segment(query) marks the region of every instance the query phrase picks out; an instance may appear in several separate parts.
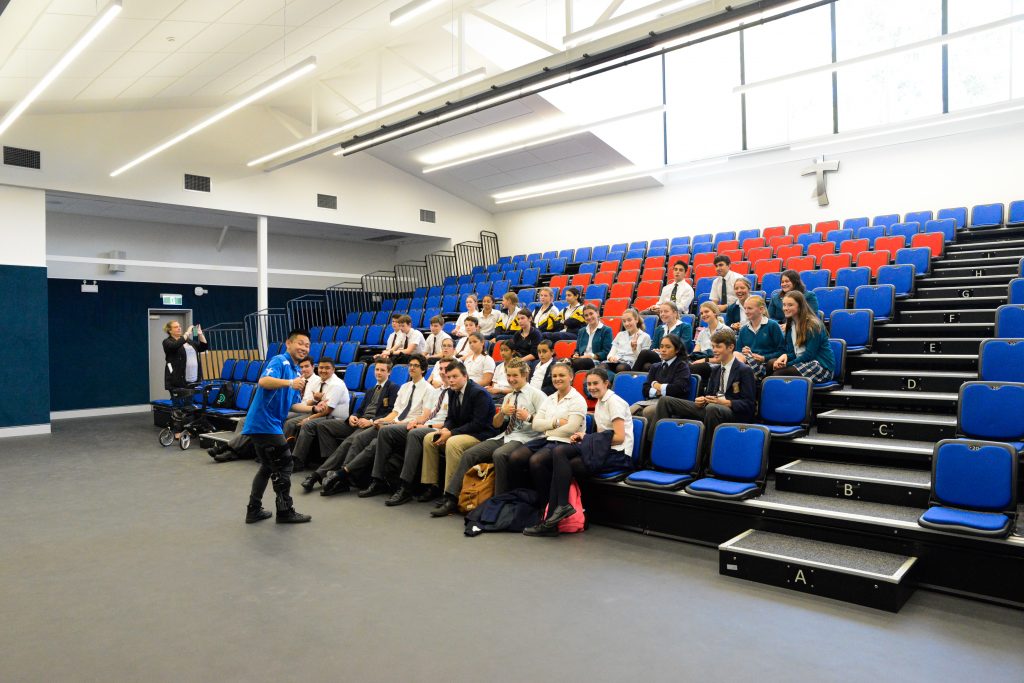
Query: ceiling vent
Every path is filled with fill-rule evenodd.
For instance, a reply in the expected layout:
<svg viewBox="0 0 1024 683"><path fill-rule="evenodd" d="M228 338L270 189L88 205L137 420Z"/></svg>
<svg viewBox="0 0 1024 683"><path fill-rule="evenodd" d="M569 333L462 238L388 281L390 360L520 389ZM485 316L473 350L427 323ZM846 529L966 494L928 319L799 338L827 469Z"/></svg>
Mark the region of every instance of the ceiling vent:
<svg viewBox="0 0 1024 683"><path fill-rule="evenodd" d="M370 242L387 242L402 239L404 235L393 234L385 235L367 238L363 241Z"/></svg>
<svg viewBox="0 0 1024 683"><path fill-rule="evenodd" d="M6 165L34 169L41 169L41 155L39 151L3 146L3 163Z"/></svg>
<svg viewBox="0 0 1024 683"><path fill-rule="evenodd" d="M188 174L184 174L184 189L190 191L205 192L209 193L211 190L211 181L210 177Z"/></svg>
<svg viewBox="0 0 1024 683"><path fill-rule="evenodd" d="M436 212L431 210L420 209L420 221L430 223L436 223Z"/></svg>
<svg viewBox="0 0 1024 683"><path fill-rule="evenodd" d="M317 194L317 208L333 209L337 210L337 198L336 196L321 194Z"/></svg>

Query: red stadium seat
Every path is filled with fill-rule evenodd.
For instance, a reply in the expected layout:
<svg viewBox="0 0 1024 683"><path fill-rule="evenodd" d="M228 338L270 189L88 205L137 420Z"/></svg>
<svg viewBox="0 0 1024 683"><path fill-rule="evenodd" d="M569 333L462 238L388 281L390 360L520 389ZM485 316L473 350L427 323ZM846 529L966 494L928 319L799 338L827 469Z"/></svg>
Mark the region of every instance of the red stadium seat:
<svg viewBox="0 0 1024 683"><path fill-rule="evenodd" d="M603 305L604 301L600 299L584 299L584 305L591 305L595 307L599 312Z"/></svg>
<svg viewBox="0 0 1024 683"><path fill-rule="evenodd" d="M585 386L587 371L581 370L576 372L573 379L573 386L584 398L587 404L588 411L592 411L596 405L596 401L588 396L585 390Z"/></svg>
<svg viewBox="0 0 1024 683"><path fill-rule="evenodd" d="M791 245L786 245L776 248L774 256L784 261L792 257L803 256L804 249L802 245L796 244L789 244Z"/></svg>
<svg viewBox="0 0 1024 683"><path fill-rule="evenodd" d="M693 273L693 277L695 281L699 281L701 278L708 277L717 277L717 270L713 264L703 264L705 265L695 266Z"/></svg>
<svg viewBox="0 0 1024 683"><path fill-rule="evenodd" d="M634 294L635 284L627 282L617 282L611 286L609 293L609 299L632 299Z"/></svg>
<svg viewBox="0 0 1024 683"><path fill-rule="evenodd" d="M611 329L613 337L621 331L622 326L621 315L621 311L617 313L607 313L607 308L611 301L606 303L606 315L601 318L602 322ZM627 302L622 311L629 307Z"/></svg>
<svg viewBox="0 0 1024 683"><path fill-rule="evenodd" d="M872 278L876 278L880 267L890 264L891 256L890 252L883 250L878 250L874 251L866 251L859 254L856 263L857 267L868 267L871 271Z"/></svg>
<svg viewBox="0 0 1024 683"><path fill-rule="evenodd" d="M794 256L784 260L784 270L794 270L798 272L809 270L813 270L815 267L815 261L814 257L808 256Z"/></svg>
<svg viewBox="0 0 1024 683"><path fill-rule="evenodd" d="M680 254L669 256L666 265L667 270L671 270L676 262L682 262L689 267L690 261L691 259L689 254Z"/></svg>
<svg viewBox="0 0 1024 683"><path fill-rule="evenodd" d="M762 247L758 248L752 249L747 253L747 259L752 265L762 260L773 258L773 251L771 247Z"/></svg>
<svg viewBox="0 0 1024 683"><path fill-rule="evenodd" d="M642 259L638 258L634 258L632 259L626 259L622 261L620 266L621 270L640 270L643 264Z"/></svg>
<svg viewBox="0 0 1024 683"><path fill-rule="evenodd" d="M558 358L571 358L576 349L576 341L566 340L556 341L553 350L554 355Z"/></svg>
<svg viewBox="0 0 1024 683"><path fill-rule="evenodd" d="M556 275L551 278L548 286L561 290L568 286L569 280L569 276L565 275Z"/></svg>
<svg viewBox="0 0 1024 683"><path fill-rule="evenodd" d="M803 224L799 224L791 225L788 230L787 234L795 237L801 235L810 233L812 227L810 223Z"/></svg>
<svg viewBox="0 0 1024 683"><path fill-rule="evenodd" d="M663 284L656 281L647 281L640 283L636 291L637 297L660 297L660 295Z"/></svg>
<svg viewBox="0 0 1024 683"><path fill-rule="evenodd" d="M828 221L818 222L815 227L815 232L823 234L823 238L826 238L829 233L840 228L840 223L837 219L832 221Z"/></svg>
<svg viewBox="0 0 1024 683"><path fill-rule="evenodd" d="M702 252L694 256L692 265L695 267L701 265L709 264L713 263L713 261L716 255L710 252Z"/></svg>
<svg viewBox="0 0 1024 683"><path fill-rule="evenodd" d="M750 262L746 261L733 261L730 265L730 270L739 273L737 274L745 275L751 272L751 266Z"/></svg>
<svg viewBox="0 0 1024 683"><path fill-rule="evenodd" d="M571 280L571 286L579 288L584 288L590 284L593 278L593 275L589 273L581 273L573 276Z"/></svg>
<svg viewBox="0 0 1024 683"><path fill-rule="evenodd" d="M777 236L767 238L767 245L773 249L777 249L779 246L795 244L795 237L790 235L779 235Z"/></svg>
<svg viewBox="0 0 1024 683"><path fill-rule="evenodd" d="M642 312L649 309L658 303L660 296L638 296L633 303L633 307Z"/></svg>
<svg viewBox="0 0 1024 683"><path fill-rule="evenodd" d="M754 264L754 272L757 276L759 284L766 273L777 273L782 271L782 259L767 259L765 260L761 260Z"/></svg>
<svg viewBox="0 0 1024 683"><path fill-rule="evenodd" d="M932 253L932 258L938 258L942 256L944 247L944 238L943 233L936 232L930 233L920 233L913 235L911 242L911 247L928 247Z"/></svg>
<svg viewBox="0 0 1024 683"><path fill-rule="evenodd" d="M630 307L631 299L629 298L609 298L605 303L603 311L604 316L611 318L617 319L626 309Z"/></svg>
<svg viewBox="0 0 1024 683"><path fill-rule="evenodd" d="M869 251L869 240L865 238L860 239L852 239L844 240L840 245L839 252L844 253L849 253L855 260L861 252Z"/></svg>
<svg viewBox="0 0 1024 683"><path fill-rule="evenodd" d="M762 230L762 235L765 239L769 240L769 244L771 244L770 240L772 238L785 235L785 226L775 226L773 227L769 227Z"/></svg>
<svg viewBox="0 0 1024 683"><path fill-rule="evenodd" d="M838 253L836 254L829 254L822 256L819 265L820 270L827 270L831 273L831 277L834 281L838 269L852 267L852 256L848 253Z"/></svg>
<svg viewBox="0 0 1024 683"><path fill-rule="evenodd" d="M616 281L617 273L608 271L598 272L594 278L592 284L600 285L602 284L611 286Z"/></svg>
<svg viewBox="0 0 1024 683"><path fill-rule="evenodd" d="M730 261L735 262L743 260L744 256L743 252L738 249L733 250L725 251L719 253L719 255L728 257Z"/></svg>
<svg viewBox="0 0 1024 683"><path fill-rule="evenodd" d="M639 270L626 270L624 271L620 271L615 281L617 283L630 283L634 284L639 280L640 272Z"/></svg>
<svg viewBox="0 0 1024 683"><path fill-rule="evenodd" d="M880 237L875 240L874 250L884 250L890 252L890 254L895 254L898 249L906 248L906 238L901 235L894 235L896 236Z"/></svg>
<svg viewBox="0 0 1024 683"><path fill-rule="evenodd" d="M740 243L736 240L724 240L719 242L717 246L717 252L720 254L729 251L734 251L740 249Z"/></svg>
<svg viewBox="0 0 1024 683"><path fill-rule="evenodd" d="M806 255L809 256L814 257L819 264L822 257L830 254L834 254L836 250L836 243L829 241L825 241L827 242L815 243L808 245Z"/></svg>
<svg viewBox="0 0 1024 683"><path fill-rule="evenodd" d="M665 269L661 268L650 268L644 270L641 276L641 281L651 281L664 282L665 278Z"/></svg>
<svg viewBox="0 0 1024 683"><path fill-rule="evenodd" d="M743 241L742 246L743 252L749 257L751 250L761 248L763 248L766 244L765 238L761 237L749 238Z"/></svg>
<svg viewBox="0 0 1024 683"><path fill-rule="evenodd" d="M614 273L618 271L620 266L620 261L604 261L599 265L598 272L610 272Z"/></svg>
<svg viewBox="0 0 1024 683"><path fill-rule="evenodd" d="M497 340L494 345L492 352L492 358L497 362L502 362L501 350L502 342Z"/></svg>
<svg viewBox="0 0 1024 683"><path fill-rule="evenodd" d="M652 268L665 267L665 257L655 256L657 257L649 257L644 260L643 264L643 268Z"/></svg>

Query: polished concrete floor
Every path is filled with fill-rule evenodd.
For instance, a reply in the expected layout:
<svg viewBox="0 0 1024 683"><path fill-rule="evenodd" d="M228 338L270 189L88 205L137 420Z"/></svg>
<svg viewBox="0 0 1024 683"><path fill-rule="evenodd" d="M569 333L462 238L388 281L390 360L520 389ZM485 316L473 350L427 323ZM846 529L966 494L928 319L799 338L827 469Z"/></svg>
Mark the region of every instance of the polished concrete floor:
<svg viewBox="0 0 1024 683"><path fill-rule="evenodd" d="M0 681L318 681L329 677L344 681L719 681L1024 681L1024 612L919 590L898 616L718 576L715 550L606 528L571 537L534 539L508 533L465 538L460 518L430 519L423 503L388 509L376 498L297 496L298 510L314 515L313 523L301 526L245 525L242 520L253 463L215 464L195 446L188 452L160 448L148 415L55 423L53 435L0 441L0 485L2 493L0 583Z"/></svg>

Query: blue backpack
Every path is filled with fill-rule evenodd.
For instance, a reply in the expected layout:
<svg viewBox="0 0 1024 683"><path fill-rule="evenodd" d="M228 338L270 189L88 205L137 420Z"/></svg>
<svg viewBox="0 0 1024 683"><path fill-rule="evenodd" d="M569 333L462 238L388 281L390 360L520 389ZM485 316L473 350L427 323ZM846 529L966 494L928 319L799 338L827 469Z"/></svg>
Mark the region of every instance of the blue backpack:
<svg viewBox="0 0 1024 683"><path fill-rule="evenodd" d="M485 532L505 531L522 532L525 528L539 524L540 512L537 508L537 495L532 489L518 488L490 498L465 516L465 535L473 537Z"/></svg>

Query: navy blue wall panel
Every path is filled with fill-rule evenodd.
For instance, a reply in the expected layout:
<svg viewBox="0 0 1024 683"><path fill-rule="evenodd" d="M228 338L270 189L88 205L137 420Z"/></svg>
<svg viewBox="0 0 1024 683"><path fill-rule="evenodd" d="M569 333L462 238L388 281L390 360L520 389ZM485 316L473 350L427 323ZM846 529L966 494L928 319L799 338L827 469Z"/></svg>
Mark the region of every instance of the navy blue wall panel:
<svg viewBox="0 0 1024 683"><path fill-rule="evenodd" d="M48 371L47 308L47 269L43 267L0 265L0 319L3 325L6 342L0 349L0 380L5 388L0 394L0 427L43 424L49 423L50 394L46 375Z"/></svg>

